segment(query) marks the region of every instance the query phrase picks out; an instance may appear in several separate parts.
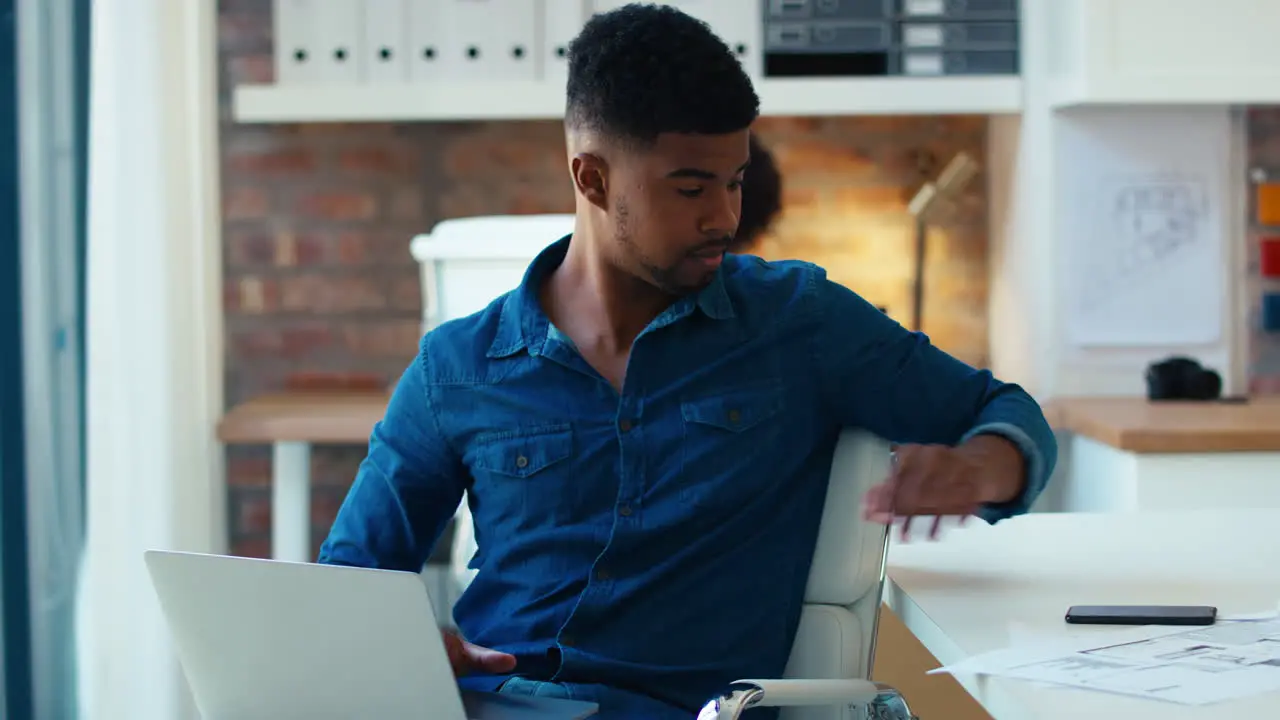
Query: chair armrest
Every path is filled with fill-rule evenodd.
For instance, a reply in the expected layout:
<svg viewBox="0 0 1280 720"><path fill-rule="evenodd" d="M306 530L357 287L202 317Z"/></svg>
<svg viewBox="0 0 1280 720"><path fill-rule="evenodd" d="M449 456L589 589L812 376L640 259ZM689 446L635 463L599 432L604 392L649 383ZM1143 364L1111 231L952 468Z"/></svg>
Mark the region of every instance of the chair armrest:
<svg viewBox="0 0 1280 720"><path fill-rule="evenodd" d="M697 720L738 720L745 710L756 707L826 706L842 705L857 706L872 705L869 717L890 720L914 720L899 692L890 686L865 680L750 679L737 681L731 684L724 694L708 702L700 711Z"/></svg>

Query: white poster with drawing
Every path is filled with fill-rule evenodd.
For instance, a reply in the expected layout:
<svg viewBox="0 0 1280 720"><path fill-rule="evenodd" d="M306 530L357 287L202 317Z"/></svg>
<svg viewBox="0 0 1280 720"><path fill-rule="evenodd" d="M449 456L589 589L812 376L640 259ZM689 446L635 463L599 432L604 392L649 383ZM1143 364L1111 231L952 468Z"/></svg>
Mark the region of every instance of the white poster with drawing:
<svg viewBox="0 0 1280 720"><path fill-rule="evenodd" d="M1074 345L1122 347L1208 345L1219 341L1223 333L1227 249L1224 236L1232 209L1226 206L1231 130L1229 113L1220 109L1136 109L1080 111L1063 116L1058 140L1059 194L1063 201L1058 218L1063 243L1065 320Z"/></svg>

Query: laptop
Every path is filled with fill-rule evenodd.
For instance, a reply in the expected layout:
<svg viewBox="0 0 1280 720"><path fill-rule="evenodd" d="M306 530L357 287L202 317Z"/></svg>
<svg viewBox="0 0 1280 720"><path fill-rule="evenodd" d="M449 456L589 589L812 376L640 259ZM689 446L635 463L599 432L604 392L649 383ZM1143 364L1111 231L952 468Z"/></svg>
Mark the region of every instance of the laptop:
<svg viewBox="0 0 1280 720"><path fill-rule="evenodd" d="M420 574L224 556L150 550L143 554L184 671L203 720L382 720L578 720L596 714L597 704L569 700L458 691L425 584Z"/></svg>

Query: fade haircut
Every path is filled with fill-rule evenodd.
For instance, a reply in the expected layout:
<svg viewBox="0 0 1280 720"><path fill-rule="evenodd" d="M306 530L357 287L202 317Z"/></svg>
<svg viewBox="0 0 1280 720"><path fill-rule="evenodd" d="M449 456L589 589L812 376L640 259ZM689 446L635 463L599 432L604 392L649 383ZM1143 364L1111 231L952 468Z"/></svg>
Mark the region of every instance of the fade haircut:
<svg viewBox="0 0 1280 720"><path fill-rule="evenodd" d="M672 7L634 3L592 17L569 46L566 119L568 128L594 131L634 146L650 147L662 133L677 133L720 135L747 129L758 116L759 100L747 75L731 50L706 24Z"/></svg>

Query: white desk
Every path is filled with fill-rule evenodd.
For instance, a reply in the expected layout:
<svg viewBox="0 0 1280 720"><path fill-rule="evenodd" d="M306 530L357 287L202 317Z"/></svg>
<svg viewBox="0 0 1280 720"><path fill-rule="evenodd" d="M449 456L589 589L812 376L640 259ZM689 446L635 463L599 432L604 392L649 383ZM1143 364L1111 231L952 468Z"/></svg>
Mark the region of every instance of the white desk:
<svg viewBox="0 0 1280 720"><path fill-rule="evenodd" d="M1080 635L1107 631L1101 628L1065 625L1063 615L1071 604L1215 604L1222 613L1254 612L1274 608L1280 597L1280 515L1274 509L1188 513L1082 514L1033 514L991 526L973 526L951 532L938 543L897 544L890 549L886 601L911 632L943 665L1008 645L1013 622L1036 634ZM955 678L997 720L1076 720L1083 718L1174 720L1280 717L1280 692L1206 707L1191 707L1066 688L1050 688L1003 678L963 675Z"/></svg>

